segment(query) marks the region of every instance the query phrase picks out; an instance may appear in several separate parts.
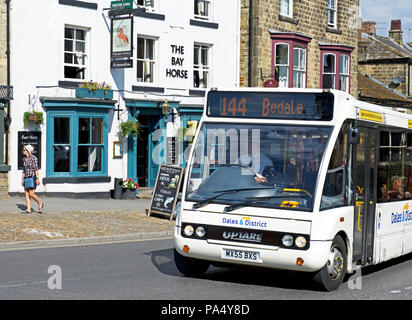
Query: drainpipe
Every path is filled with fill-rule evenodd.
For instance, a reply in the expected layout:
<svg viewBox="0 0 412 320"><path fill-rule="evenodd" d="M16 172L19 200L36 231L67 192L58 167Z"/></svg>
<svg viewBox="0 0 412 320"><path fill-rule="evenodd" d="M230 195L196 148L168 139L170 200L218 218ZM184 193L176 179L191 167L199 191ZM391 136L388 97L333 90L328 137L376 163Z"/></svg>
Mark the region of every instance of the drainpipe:
<svg viewBox="0 0 412 320"><path fill-rule="evenodd" d="M11 84L10 77L10 1L12 0L5 0L6 6L6 41L7 41L6 45L7 67L7 85L9 89L10 87L10 82ZM9 142L9 126L6 126L6 130L5 135L6 133L5 142L5 165L8 165ZM10 106L11 100L8 100L7 107L7 116L11 121L10 116Z"/></svg>
<svg viewBox="0 0 412 320"><path fill-rule="evenodd" d="M253 27L252 29L253 13L253 0L249 0L249 42L248 47L249 45L248 56L248 87L251 87L252 85L252 64L253 60L252 55L252 35Z"/></svg>

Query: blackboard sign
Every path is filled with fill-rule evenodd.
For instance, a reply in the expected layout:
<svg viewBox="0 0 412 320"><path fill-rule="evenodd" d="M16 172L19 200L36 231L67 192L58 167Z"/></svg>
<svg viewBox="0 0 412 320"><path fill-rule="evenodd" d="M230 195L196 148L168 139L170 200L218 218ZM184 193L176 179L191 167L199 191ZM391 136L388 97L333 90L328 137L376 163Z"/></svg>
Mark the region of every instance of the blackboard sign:
<svg viewBox="0 0 412 320"><path fill-rule="evenodd" d="M170 220L172 220L173 216L174 209L176 204L178 193L180 189L181 181L183 176L184 168L176 166L161 165L159 169L154 190L151 203L150 209L149 211L149 217L152 212L171 215Z"/></svg>
<svg viewBox="0 0 412 320"><path fill-rule="evenodd" d="M33 154L34 155L38 158L38 164L39 170L41 167L41 132L39 131L19 131L18 134L18 150L17 148L18 155L17 160L18 158L18 167L19 171L24 169L23 160L23 156L22 152L23 146L28 145L32 145L34 149Z"/></svg>

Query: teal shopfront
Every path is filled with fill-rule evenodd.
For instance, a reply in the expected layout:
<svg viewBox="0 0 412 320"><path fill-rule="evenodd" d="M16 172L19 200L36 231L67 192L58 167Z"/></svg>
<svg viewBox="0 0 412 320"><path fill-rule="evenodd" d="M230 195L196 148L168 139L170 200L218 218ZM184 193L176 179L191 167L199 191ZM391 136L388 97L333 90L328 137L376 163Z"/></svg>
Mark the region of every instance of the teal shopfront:
<svg viewBox="0 0 412 320"><path fill-rule="evenodd" d="M135 119L139 121L142 129L140 136L136 138L129 137L127 143L128 148L127 157L127 176L136 179L141 187L154 187L156 180L159 167L162 164L171 164L169 154L177 151L181 153L172 159L179 159L172 164L177 164L185 167L184 150L188 143L184 142L183 150L175 148L176 139L167 136L167 126L168 122L177 120L175 118L179 117L181 127L187 126L188 121L199 121L203 111L203 107L181 107L177 101L151 101L126 99L125 102L129 115L129 119ZM167 111L161 107L165 102L169 105ZM177 112L175 115L173 111Z"/></svg>
<svg viewBox="0 0 412 320"><path fill-rule="evenodd" d="M108 173L109 160L108 155L109 146L108 139L113 113L114 106L117 101L113 100L79 99L67 98L41 98L42 105L46 112L46 176L43 180L43 184L61 184L65 183L74 184L101 183L109 184L111 179ZM108 196L110 192L108 188L102 195L104 197Z"/></svg>

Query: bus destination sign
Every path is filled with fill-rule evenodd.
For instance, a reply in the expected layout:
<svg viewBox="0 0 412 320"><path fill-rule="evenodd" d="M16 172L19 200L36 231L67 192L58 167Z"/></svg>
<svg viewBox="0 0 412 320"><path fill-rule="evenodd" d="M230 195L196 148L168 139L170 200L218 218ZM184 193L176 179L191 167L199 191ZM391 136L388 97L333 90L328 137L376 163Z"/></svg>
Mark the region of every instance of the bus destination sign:
<svg viewBox="0 0 412 320"><path fill-rule="evenodd" d="M211 117L227 117L244 118L267 119L309 120L330 121L333 117L333 108L334 98L333 94L328 92L318 93L296 93L274 92L249 92L227 91L210 91L208 95L207 110L207 115Z"/></svg>

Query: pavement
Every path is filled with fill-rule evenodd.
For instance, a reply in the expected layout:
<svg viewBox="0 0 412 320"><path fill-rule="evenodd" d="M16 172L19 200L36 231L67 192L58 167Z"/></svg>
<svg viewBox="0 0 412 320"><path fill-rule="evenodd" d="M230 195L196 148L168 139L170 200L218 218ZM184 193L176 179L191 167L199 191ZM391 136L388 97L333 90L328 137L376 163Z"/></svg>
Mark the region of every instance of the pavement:
<svg viewBox="0 0 412 320"><path fill-rule="evenodd" d="M50 197L40 197L45 206L42 215L37 212L37 204L32 200L32 214L23 213L26 209L25 198L21 196L14 196L4 200L0 200L0 250L9 250L56 246L61 246L87 244L95 244L107 242L134 241L163 238L172 238L175 222L167 215L148 214L151 200L147 199L117 200L111 199L78 199Z"/></svg>

